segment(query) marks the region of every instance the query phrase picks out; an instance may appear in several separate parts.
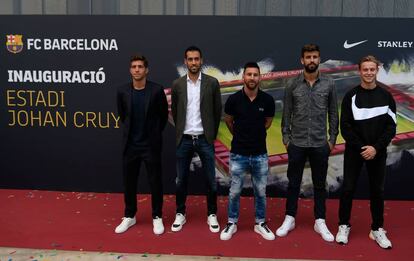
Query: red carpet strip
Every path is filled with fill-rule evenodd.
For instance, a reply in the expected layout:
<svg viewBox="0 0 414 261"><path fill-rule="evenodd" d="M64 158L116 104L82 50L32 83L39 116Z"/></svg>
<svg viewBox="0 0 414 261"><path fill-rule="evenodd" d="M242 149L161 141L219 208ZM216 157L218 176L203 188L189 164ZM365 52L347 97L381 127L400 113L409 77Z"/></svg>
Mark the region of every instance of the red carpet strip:
<svg viewBox="0 0 414 261"><path fill-rule="evenodd" d="M206 223L206 204L204 196L189 196L187 204L187 222L182 231L174 233L169 230L175 214L175 197L169 194L164 197L164 213L163 217L166 233L158 237L152 233L151 198L147 195L138 195L138 205L137 224L122 234L115 234L114 229L119 223L123 214L123 194L64 192L28 190L10 190L2 189L0 193L0 246L25 248L109 252L207 256L226 257L243 257L330 260L412 260L414 236L414 201L386 201L385 210L385 228L393 244L393 250L383 250L373 241L368 238L370 227L369 201L354 200L352 220L352 228L349 244L344 246L323 241L321 237L313 231L313 200L300 200L295 229L285 238L277 238L273 241L267 241L253 231L254 221L254 200L250 197L243 197L241 201L241 210L237 233L228 241L221 241L218 234L211 233ZM285 199L268 198L267 214L269 227L274 231L283 222L285 203ZM333 234L337 233L337 222L338 200L333 199L327 201L327 224ZM223 228L227 220L227 197L220 197L218 217Z"/></svg>

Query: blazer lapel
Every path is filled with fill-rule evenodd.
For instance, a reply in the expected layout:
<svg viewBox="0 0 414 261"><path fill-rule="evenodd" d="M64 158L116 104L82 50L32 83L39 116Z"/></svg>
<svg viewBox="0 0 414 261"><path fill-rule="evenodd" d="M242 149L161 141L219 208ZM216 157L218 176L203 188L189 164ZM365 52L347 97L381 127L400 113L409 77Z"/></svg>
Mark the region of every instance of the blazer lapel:
<svg viewBox="0 0 414 261"><path fill-rule="evenodd" d="M125 99L127 112L128 112L128 115L131 115L132 108L131 103L132 105L132 95L133 87L132 82L129 87L130 88L125 89L124 93L126 97Z"/></svg>
<svg viewBox="0 0 414 261"><path fill-rule="evenodd" d="M182 81L183 90L182 95L183 95L182 99L183 99L184 110L183 109L184 115L184 119L186 115L186 110L188 101L187 96L188 95L187 92L187 78L185 75L182 79L183 83Z"/></svg>
<svg viewBox="0 0 414 261"><path fill-rule="evenodd" d="M205 93L206 85L206 83L205 78L203 73L201 76L200 92L200 107L202 104L203 98Z"/></svg>

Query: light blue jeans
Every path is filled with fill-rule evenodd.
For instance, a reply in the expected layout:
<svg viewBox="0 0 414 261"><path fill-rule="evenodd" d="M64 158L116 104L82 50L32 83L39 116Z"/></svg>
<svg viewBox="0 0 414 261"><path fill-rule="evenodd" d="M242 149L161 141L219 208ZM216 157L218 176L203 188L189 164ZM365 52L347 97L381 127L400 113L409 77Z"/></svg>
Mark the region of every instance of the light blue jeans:
<svg viewBox="0 0 414 261"><path fill-rule="evenodd" d="M266 188L269 169L268 164L268 158L267 154L251 156L246 156L230 153L230 163L231 185L229 193L228 218L228 221L234 223L238 222L240 206L240 197L243 186L244 177L247 173L251 173L255 202L255 222L258 223L265 222L266 206Z"/></svg>

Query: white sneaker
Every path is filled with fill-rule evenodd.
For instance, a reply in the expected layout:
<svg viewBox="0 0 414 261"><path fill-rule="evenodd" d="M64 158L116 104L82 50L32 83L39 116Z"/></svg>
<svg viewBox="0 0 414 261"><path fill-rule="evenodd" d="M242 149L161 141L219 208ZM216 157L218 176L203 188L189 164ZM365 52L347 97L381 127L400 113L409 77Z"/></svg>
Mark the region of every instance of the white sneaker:
<svg viewBox="0 0 414 261"><path fill-rule="evenodd" d="M161 218L157 216L153 220L153 233L157 235L160 235L164 233L164 227L163 223L162 218Z"/></svg>
<svg viewBox="0 0 414 261"><path fill-rule="evenodd" d="M115 232L116 233L122 233L128 230L129 228L130 227L136 224L136 219L135 217L131 218L127 217L123 217L122 220L121 224L116 227Z"/></svg>
<svg viewBox="0 0 414 261"><path fill-rule="evenodd" d="M276 231L276 235L280 237L282 237L286 236L289 232L295 228L295 219L293 216L287 215L286 215L284 220L282 224Z"/></svg>
<svg viewBox="0 0 414 261"><path fill-rule="evenodd" d="M329 242L333 242L334 241L334 237L327 227L325 221L325 219L316 219L315 221L314 230L321 235L324 240Z"/></svg>
<svg viewBox="0 0 414 261"><path fill-rule="evenodd" d="M371 230L369 236L369 238L376 241L380 247L386 249L390 249L392 248L392 244L390 240L387 238L386 234L387 232L382 228L380 228L376 231Z"/></svg>
<svg viewBox="0 0 414 261"><path fill-rule="evenodd" d="M255 224L254 229L255 232L261 235L264 239L269 240L273 240L275 239L275 235L273 233L268 227L266 223L267 222L262 222L258 224Z"/></svg>
<svg viewBox="0 0 414 261"><path fill-rule="evenodd" d="M346 225L340 225L338 228L338 233L336 235L336 242L340 244L346 244L348 243L348 239L351 228L350 226Z"/></svg>
<svg viewBox="0 0 414 261"><path fill-rule="evenodd" d="M173 232L177 232L181 230L183 226L186 222L186 218L185 215L181 214L182 213L177 213L175 219L174 223L172 224L171 229Z"/></svg>
<svg viewBox="0 0 414 261"><path fill-rule="evenodd" d="M237 232L237 224L235 223L229 222L223 230L220 235L220 239L223 240L227 240L231 239L233 234Z"/></svg>
<svg viewBox="0 0 414 261"><path fill-rule="evenodd" d="M215 233L219 232L220 228L219 224L217 220L217 216L214 214L210 214L207 219L207 223L209 226L210 231L214 233Z"/></svg>

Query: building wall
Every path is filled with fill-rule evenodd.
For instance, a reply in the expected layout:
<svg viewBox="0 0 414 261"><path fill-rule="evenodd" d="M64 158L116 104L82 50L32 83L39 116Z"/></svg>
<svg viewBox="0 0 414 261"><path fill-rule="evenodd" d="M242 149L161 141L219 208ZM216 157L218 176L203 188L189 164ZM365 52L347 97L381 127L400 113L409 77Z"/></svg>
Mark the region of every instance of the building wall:
<svg viewBox="0 0 414 261"><path fill-rule="evenodd" d="M306 16L341 17L394 17L405 18L414 17L414 1L410 0L0 0L0 14L35 14L54 15L69 14L76 15L80 14L93 15L109 14L114 15L231 15L237 16L242 15L265 16Z"/></svg>

